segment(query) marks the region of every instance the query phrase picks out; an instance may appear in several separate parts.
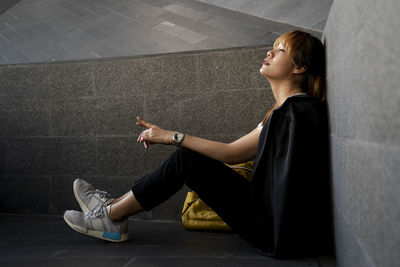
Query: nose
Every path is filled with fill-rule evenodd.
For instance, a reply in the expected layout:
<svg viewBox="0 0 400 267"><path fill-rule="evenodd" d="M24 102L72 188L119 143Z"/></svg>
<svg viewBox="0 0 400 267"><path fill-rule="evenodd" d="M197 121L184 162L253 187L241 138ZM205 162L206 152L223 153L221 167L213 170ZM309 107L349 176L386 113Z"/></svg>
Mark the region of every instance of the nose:
<svg viewBox="0 0 400 267"><path fill-rule="evenodd" d="M272 50L269 50L267 53L267 58L269 58L273 56Z"/></svg>

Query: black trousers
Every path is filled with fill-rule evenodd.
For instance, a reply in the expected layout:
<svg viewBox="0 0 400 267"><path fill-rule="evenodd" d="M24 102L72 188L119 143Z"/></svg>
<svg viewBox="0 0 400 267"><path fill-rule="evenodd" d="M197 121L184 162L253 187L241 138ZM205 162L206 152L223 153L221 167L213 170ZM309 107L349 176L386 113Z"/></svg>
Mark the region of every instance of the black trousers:
<svg viewBox="0 0 400 267"><path fill-rule="evenodd" d="M255 247L260 247L258 228L256 221L256 214L252 204L252 196L251 183L226 165L218 161L209 158L193 151L187 149L181 148L174 153L155 170L137 181L132 188L133 193L140 204L146 210L150 210L165 201L182 188L184 184L196 192L203 201L208 205L242 238Z"/></svg>

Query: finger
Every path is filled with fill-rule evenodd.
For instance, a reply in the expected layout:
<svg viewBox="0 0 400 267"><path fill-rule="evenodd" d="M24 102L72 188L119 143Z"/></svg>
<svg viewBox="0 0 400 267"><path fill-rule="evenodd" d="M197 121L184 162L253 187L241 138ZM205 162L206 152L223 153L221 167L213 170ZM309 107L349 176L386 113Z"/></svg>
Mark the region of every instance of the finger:
<svg viewBox="0 0 400 267"><path fill-rule="evenodd" d="M143 140L143 133L145 132L142 132L138 137L137 142L141 143Z"/></svg>
<svg viewBox="0 0 400 267"><path fill-rule="evenodd" d="M145 127L147 128L151 128L152 124L148 122L147 122L139 117L140 116L137 116L137 120L138 120L136 124L139 126Z"/></svg>
<svg viewBox="0 0 400 267"><path fill-rule="evenodd" d="M140 116L138 116L136 118L137 120L136 124L138 125L142 119L141 120Z"/></svg>
<svg viewBox="0 0 400 267"><path fill-rule="evenodd" d="M136 117L137 120L136 125L141 126L142 126L142 122L143 122L142 118L139 116Z"/></svg>
<svg viewBox="0 0 400 267"><path fill-rule="evenodd" d="M148 130L143 130L145 131L142 131L138 138L138 142L143 142L145 139L146 138L148 137Z"/></svg>

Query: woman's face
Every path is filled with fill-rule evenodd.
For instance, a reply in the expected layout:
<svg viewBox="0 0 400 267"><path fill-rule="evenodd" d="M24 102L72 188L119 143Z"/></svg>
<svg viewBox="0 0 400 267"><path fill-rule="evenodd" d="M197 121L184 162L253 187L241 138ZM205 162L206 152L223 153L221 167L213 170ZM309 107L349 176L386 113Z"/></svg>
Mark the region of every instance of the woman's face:
<svg viewBox="0 0 400 267"><path fill-rule="evenodd" d="M272 49L273 50L268 51L267 56L264 60L260 72L263 76L269 79L276 80L286 80L291 78L295 67L289 58L289 54L286 49L280 42L277 46Z"/></svg>

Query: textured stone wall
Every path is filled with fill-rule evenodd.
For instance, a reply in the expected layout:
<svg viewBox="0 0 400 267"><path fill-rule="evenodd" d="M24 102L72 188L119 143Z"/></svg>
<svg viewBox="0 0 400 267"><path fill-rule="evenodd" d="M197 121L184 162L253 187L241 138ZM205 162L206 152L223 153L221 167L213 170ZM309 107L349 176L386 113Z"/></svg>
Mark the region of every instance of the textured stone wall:
<svg viewBox="0 0 400 267"><path fill-rule="evenodd" d="M382 1L366 0L347 1L339 0L333 3L324 33L324 37L327 47L328 77L328 97L331 121L331 134L335 230L338 266L361 267L398 266L400 259L400 133L400 95L399 84L400 70L399 66L400 38L398 33L400 22L400 2L396 0Z"/></svg>
<svg viewBox="0 0 400 267"><path fill-rule="evenodd" d="M258 73L266 52L265 46L251 49L235 49L195 53L186 53L145 57L83 62L0 66L0 212L46 214L62 214L65 209L77 209L72 190L72 182L77 177L83 177L101 189L105 189L114 195L126 193L135 181L154 168L176 149L171 146L153 146L147 151L135 141L141 130L135 124L137 115L168 129L222 141L232 141L256 127L272 104L273 97L265 79ZM179 194L151 212L142 214L142 218L178 220L187 188L182 190Z"/></svg>
<svg viewBox="0 0 400 267"><path fill-rule="evenodd" d="M199 1L237 11L260 17L274 20L298 26L321 31L323 30L332 4L332 0L303 0L299 1L295 0L197 0Z"/></svg>

